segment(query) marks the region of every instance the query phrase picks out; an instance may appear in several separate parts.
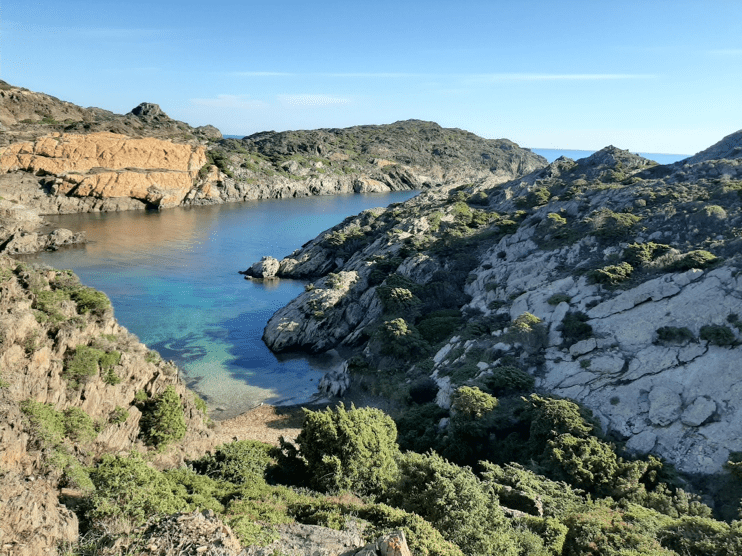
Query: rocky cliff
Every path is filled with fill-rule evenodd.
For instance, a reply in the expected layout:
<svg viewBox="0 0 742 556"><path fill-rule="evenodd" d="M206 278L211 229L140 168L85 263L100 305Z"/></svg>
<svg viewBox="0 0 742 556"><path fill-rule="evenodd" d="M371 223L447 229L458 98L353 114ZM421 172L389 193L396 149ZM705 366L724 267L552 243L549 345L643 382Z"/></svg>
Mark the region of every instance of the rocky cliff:
<svg viewBox="0 0 742 556"><path fill-rule="evenodd" d="M281 133L263 132L240 140L226 139L212 126L193 128L168 117L157 104L143 103L124 116L96 108L82 108L55 98L0 82L0 195L39 210L41 214L128 210L231 202L257 199L421 189L448 185L460 185L485 176L503 182L546 165L543 158L506 140L487 140L458 129L444 129L434 123L415 121L399 122L389 125Z"/></svg>
<svg viewBox="0 0 742 556"><path fill-rule="evenodd" d="M2 554L26 555L55 554L59 543L77 541L78 517L69 509L90 487L85 467L103 455L148 450L148 407L170 387L180 403L186 428L182 443L165 452L152 452L153 460L173 465L214 445L204 412L196 408L196 399L179 380L176 368L150 351L116 322L106 296L80 284L71 272L27 266L0 255L0 468L0 542Z"/></svg>
<svg viewBox="0 0 742 556"><path fill-rule="evenodd" d="M212 146L213 155L223 173L225 189L219 193L224 200L297 197L312 195L377 192L430 188L469 183L477 179L486 178L502 182L544 166L546 160L506 139L488 140L459 129L446 129L432 122L409 120L386 125L284 132L262 132L239 140L225 139Z"/></svg>
<svg viewBox="0 0 742 556"><path fill-rule="evenodd" d="M274 351L301 349L316 352L338 347L361 357L351 360L351 378L390 372L401 389L431 382L437 405L448 410L454 393L463 385L483 387L506 376L531 376L537 391L571 398L590 408L605 430L635 454L656 454L690 474L719 474L732 453L742 450L742 383L736 370L742 347L742 294L740 250L742 159L738 149L729 147L739 132L712 149L668 168L611 146L581 160L560 159L521 178L498 184L483 178L472 185L427 192L403 204L364 212L327 231L276 265L276 275L314 280L307 291L271 317L263 338Z"/></svg>

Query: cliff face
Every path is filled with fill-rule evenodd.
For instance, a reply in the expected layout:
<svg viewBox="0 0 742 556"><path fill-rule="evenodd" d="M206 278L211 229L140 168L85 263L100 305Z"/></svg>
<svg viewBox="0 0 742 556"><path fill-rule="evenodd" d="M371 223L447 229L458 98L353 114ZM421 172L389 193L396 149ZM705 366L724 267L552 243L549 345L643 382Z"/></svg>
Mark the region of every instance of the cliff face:
<svg viewBox="0 0 742 556"><path fill-rule="evenodd" d="M742 294L740 249L742 158L693 160L666 168L611 146L583 160L561 159L522 178L496 186L484 179L470 186L425 193L401 205L363 213L326 232L279 263L277 275L315 279L313 286L270 319L263 338L273 350L305 349L318 352L343 345L361 356L369 368L403 367L400 383L428 375L435 383L437 405L448 409L453 392L461 385L482 385L513 365L533 376L537 390L575 399L592 410L603 426L635 453L661 455L686 473L720 473L731 452L742 450L742 383L736 370L742 343ZM400 348L395 352L379 343L383 340Z"/></svg>
<svg viewBox="0 0 742 556"><path fill-rule="evenodd" d="M108 301L103 295L81 285L70 272L22 265L5 256L0 256L0 468L0 530L4 551L9 548L13 554L55 554L60 542L76 542L78 534L78 520L74 513L59 502L60 496L70 508L87 488L84 468L102 455L125 453L133 449L146 452L146 415L148 401L155 400L168 388L173 389L181 405L186 431L183 443L161 453L152 452L153 460L162 464L180 463L188 456L199 455L213 444L213 432L207 428L207 416L196 407L195 398L178 379L177 369L146 348L115 321Z"/></svg>
<svg viewBox="0 0 742 556"><path fill-rule="evenodd" d="M68 134L54 134L41 137L33 142L16 143L0 151L0 172L26 172L38 176L48 176L43 182L52 195L94 199L127 198L154 206L165 207L178 205L191 190L199 171L206 163L205 147L182 144L151 138L135 139L122 135L102 132L84 135ZM34 202L34 198L26 199L21 196L21 200Z"/></svg>

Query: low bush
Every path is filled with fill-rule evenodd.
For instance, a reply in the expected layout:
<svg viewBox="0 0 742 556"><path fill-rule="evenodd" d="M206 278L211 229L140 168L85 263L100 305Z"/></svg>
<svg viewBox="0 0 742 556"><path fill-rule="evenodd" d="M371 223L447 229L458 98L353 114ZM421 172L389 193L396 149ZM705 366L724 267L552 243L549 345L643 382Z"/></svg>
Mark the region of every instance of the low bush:
<svg viewBox="0 0 742 556"><path fill-rule="evenodd" d="M331 492L350 490L364 495L377 494L385 489L396 477L397 468L396 459L398 448L396 443L397 433L394 421L380 410L370 407L346 410L342 404L338 408L315 412L306 410L302 430L296 439L300 454L306 461L312 480L312 487Z"/></svg>
<svg viewBox="0 0 742 556"><path fill-rule="evenodd" d="M708 341L710 344L720 346L732 346L737 342L736 337L731 329L724 325L706 325L701 327L699 335L700 339Z"/></svg>
<svg viewBox="0 0 742 556"><path fill-rule="evenodd" d="M711 266L719 262L719 258L707 251L703 250L696 250L688 253L672 263L667 268L667 270L677 272L685 271L696 268L699 269L703 269Z"/></svg>
<svg viewBox="0 0 742 556"><path fill-rule="evenodd" d="M493 368L491 371L491 375L484 377L483 381L485 386L495 395L511 394L517 392L529 392L533 389L535 382L534 378L526 372L515 366L507 365Z"/></svg>
<svg viewBox="0 0 742 556"><path fill-rule="evenodd" d="M586 322L590 319L585 313L577 311L573 312L569 311L565 316L560 326L562 337L566 347L570 346L577 342L590 338L593 334L593 330L591 325Z"/></svg>
<svg viewBox="0 0 742 556"><path fill-rule="evenodd" d="M591 283L613 286L625 281L629 280L633 271L633 267L627 262L622 262L617 265L610 265L590 271L587 275Z"/></svg>
<svg viewBox="0 0 742 556"><path fill-rule="evenodd" d="M169 444L183 439L186 432L186 426L182 403L178 394L172 386L168 386L162 393L154 399L145 402L140 423L140 434L148 445L163 449Z"/></svg>
<svg viewBox="0 0 742 556"><path fill-rule="evenodd" d="M452 407L453 409L471 417L480 418L485 414L496 409L499 400L476 387L462 386L457 389L452 398Z"/></svg>
<svg viewBox="0 0 742 556"><path fill-rule="evenodd" d="M679 327L665 326L657 329L657 341L662 343L679 344L694 340L695 338L694 334L686 327Z"/></svg>
<svg viewBox="0 0 742 556"><path fill-rule="evenodd" d="M465 554L508 556L519 554L509 525L494 493L468 468L450 463L435 453L419 454L409 452L400 458L400 478L384 493L385 501L394 506L419 515L428 521L446 537L460 547Z"/></svg>
<svg viewBox="0 0 742 556"><path fill-rule="evenodd" d="M265 480L266 470L273 460L271 455L272 447L265 443L249 440L244 440L222 445L212 454L207 455L192 463L195 470L204 475L214 478L231 482L236 484L261 482Z"/></svg>

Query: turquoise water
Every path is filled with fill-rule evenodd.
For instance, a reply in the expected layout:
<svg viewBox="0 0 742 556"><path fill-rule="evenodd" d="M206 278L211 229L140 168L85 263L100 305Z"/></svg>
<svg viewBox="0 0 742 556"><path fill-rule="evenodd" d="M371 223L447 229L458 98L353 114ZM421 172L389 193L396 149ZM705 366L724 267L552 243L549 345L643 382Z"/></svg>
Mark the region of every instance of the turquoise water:
<svg viewBox="0 0 742 556"><path fill-rule="evenodd" d="M206 398L216 418L232 417L264 401L273 404L303 403L315 393L319 379L335 361L298 355L277 357L268 350L261 339L264 326L273 313L303 291L303 281L281 280L267 284L246 280L238 273L266 254L280 259L344 218L369 208L406 200L417 192L403 192L388 194L350 195L228 204L206 207L179 208L162 211L64 215L46 218L56 225L76 231L86 230L88 245L37 255L30 260L61 268L72 268L86 284L101 290L111 298L118 321L165 358L176 361L186 381Z"/></svg>

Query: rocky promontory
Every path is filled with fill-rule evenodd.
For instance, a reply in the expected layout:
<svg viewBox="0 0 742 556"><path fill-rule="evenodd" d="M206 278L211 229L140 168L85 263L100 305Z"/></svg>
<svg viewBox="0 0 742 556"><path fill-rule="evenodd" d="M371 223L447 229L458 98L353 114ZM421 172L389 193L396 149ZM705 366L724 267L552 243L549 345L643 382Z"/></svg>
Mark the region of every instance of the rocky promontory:
<svg viewBox="0 0 742 556"><path fill-rule="evenodd" d="M414 120L387 125L288 132L262 132L239 140L223 138L213 126L193 127L170 118L156 103L142 103L124 116L96 108L82 108L55 98L0 82L0 196L39 210L41 214L131 210L279 198L421 189L464 184L482 178L503 182L546 165L544 159L507 140L488 140L458 129L445 129L433 123Z"/></svg>
<svg viewBox="0 0 742 556"><path fill-rule="evenodd" d="M270 319L263 338L274 351L302 349L317 353L338 347L353 356L349 373L356 386L381 372L401 385L430 384L432 398L445 413L461 386L476 386L494 394L508 389L485 387L506 370L541 392L573 399L591 410L603 429L631 453L659 455L687 474L721 474L732 454L742 450L742 408L737 364L742 343L742 286L739 281L741 209L742 157L733 145L739 132L721 142L720 158L709 158L709 151L668 168L611 146L581 160L560 159L521 178L497 185L484 178L471 185L430 191L402 204L365 212L346 220L279 262L275 275L312 280L306 291Z"/></svg>

